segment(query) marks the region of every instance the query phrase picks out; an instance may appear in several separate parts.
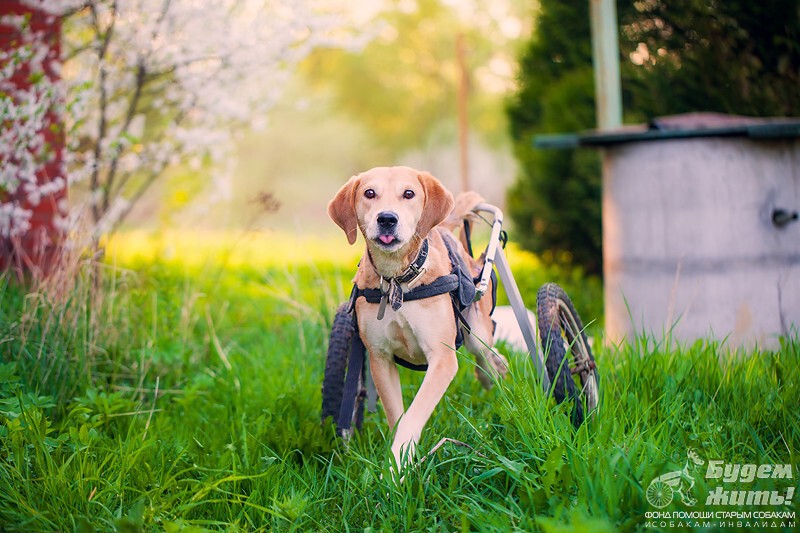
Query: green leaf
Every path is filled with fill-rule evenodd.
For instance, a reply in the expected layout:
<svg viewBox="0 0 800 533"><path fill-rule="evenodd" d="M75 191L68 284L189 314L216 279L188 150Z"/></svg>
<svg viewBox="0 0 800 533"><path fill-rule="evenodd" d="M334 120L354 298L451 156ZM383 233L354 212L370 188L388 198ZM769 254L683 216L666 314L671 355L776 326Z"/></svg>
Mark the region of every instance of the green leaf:
<svg viewBox="0 0 800 533"><path fill-rule="evenodd" d="M11 362L7 363L0 363L0 385L15 384L19 382L20 380L19 376L16 374L17 366L17 362Z"/></svg>

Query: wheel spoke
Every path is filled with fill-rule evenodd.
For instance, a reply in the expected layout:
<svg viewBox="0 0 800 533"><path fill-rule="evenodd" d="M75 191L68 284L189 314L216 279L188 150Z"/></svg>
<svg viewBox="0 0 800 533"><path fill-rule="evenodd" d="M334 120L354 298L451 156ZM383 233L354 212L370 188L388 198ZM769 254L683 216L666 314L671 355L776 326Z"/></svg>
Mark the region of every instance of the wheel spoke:
<svg viewBox="0 0 800 533"><path fill-rule="evenodd" d="M579 328L574 316L568 305L562 300L558 298L559 316L563 330L566 335L573 364L569 366L571 374L579 376L581 384L581 397L584 398L590 411L597 406L597 386L595 372L596 366L589 356L589 349L585 342L583 331Z"/></svg>

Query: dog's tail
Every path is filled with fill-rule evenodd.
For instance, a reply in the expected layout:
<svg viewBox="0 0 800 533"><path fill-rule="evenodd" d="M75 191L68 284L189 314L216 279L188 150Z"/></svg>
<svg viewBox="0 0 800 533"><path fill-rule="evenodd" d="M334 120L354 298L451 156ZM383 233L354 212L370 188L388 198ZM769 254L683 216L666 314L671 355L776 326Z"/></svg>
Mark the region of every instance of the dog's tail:
<svg viewBox="0 0 800 533"><path fill-rule="evenodd" d="M456 196L453 209L450 214L441 225L454 233L458 229L460 229L460 239L466 250L470 248L467 240L467 233L471 234L473 225L478 218L473 211L476 206L485 202L484 198L475 191L468 191L460 193ZM469 232L464 232L464 226L468 226Z"/></svg>

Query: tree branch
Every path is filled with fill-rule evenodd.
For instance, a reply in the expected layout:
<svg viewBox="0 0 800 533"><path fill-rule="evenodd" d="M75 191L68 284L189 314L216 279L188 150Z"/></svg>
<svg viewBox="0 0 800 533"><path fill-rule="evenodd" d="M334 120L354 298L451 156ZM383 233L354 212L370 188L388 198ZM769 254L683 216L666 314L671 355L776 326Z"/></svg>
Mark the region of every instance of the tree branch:
<svg viewBox="0 0 800 533"><path fill-rule="evenodd" d="M162 164L160 168L152 171L140 185L132 197L128 199L128 204L122 211L109 230L109 234L113 234L127 217L144 194L161 174L163 173L166 168L166 164Z"/></svg>
<svg viewBox="0 0 800 533"><path fill-rule="evenodd" d="M167 164L163 163L157 171L152 172L139 187L129 200L129 205L122 213L109 233L113 233L119 225L124 220L135 205L159 175L164 172ZM128 174L119 181L118 186L113 196L117 197L122 195L123 190L134 174ZM184 120L187 114L187 110L181 110L175 117L171 123L178 125ZM162 130L160 138L154 141L156 144L162 141L166 135Z"/></svg>
<svg viewBox="0 0 800 533"><path fill-rule="evenodd" d="M146 69L143 57L139 56L136 69L136 85L127 110L125 119L119 135L123 136L127 133L132 120L135 115L145 82ZM106 179L103 185L103 213L108 210L110 203L110 196L116 176L119 160L124 150L121 146L114 153Z"/></svg>
<svg viewBox="0 0 800 533"><path fill-rule="evenodd" d="M97 10L96 2L91 2L89 6L95 31L95 36L100 45L98 52L99 72L100 114L98 126L98 135L94 149L94 165L90 180L90 189L92 196L92 214L94 223L97 224L104 213L100 211L97 200L94 196L100 187L100 162L102 154L102 145L107 133L107 116L108 98L106 90L106 78L107 74L104 63L113 33L118 3L114 0L111 5L112 15L110 23L104 34L102 31Z"/></svg>

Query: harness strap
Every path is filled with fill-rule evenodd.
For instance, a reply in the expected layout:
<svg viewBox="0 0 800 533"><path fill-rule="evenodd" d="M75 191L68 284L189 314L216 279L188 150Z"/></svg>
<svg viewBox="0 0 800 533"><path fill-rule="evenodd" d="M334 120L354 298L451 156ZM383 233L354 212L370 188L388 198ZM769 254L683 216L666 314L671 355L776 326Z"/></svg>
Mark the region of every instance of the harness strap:
<svg viewBox="0 0 800 533"><path fill-rule="evenodd" d="M475 299L476 289L470 269L468 264L457 251L457 244L451 235L441 232L441 236L447 250L450 261L453 268L452 273L458 277L458 285L457 289L453 294L456 299L457 307L463 309L469 306Z"/></svg>
<svg viewBox="0 0 800 533"><path fill-rule="evenodd" d="M363 366L366 350L356 327L351 339L350 350L347 373L345 380L344 388L337 425L339 430L348 430L351 428L356 399L359 393L359 381L362 375Z"/></svg>
<svg viewBox="0 0 800 533"><path fill-rule="evenodd" d="M453 274L450 274L440 277L429 284L415 287L404 294L403 301L412 301L431 297L451 292L458 288L459 280L457 275ZM383 293L382 289L376 288L359 289L354 285L351 295L350 309L354 309L355 301L359 296L364 296L367 302L375 304L380 303Z"/></svg>
<svg viewBox="0 0 800 533"><path fill-rule="evenodd" d="M403 359L402 359L395 355L393 360L399 365L411 370L425 372L428 368L428 364L417 365L409 362Z"/></svg>
<svg viewBox="0 0 800 533"><path fill-rule="evenodd" d="M464 233L465 239L467 246L467 251L470 257L474 257L473 249L472 245L471 236L471 229L470 222L465 218L463 222Z"/></svg>

